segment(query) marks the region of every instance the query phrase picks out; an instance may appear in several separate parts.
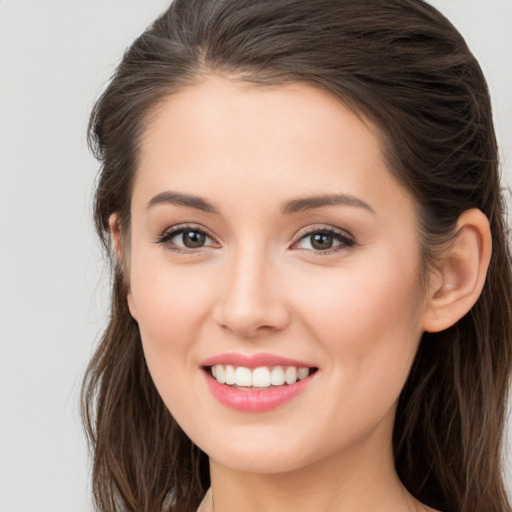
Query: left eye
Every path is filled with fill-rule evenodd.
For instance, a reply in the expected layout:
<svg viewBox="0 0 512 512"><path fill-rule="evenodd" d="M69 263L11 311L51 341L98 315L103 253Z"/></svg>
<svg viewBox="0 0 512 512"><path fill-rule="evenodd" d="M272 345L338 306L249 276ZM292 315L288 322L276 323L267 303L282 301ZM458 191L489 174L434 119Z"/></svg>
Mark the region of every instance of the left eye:
<svg viewBox="0 0 512 512"><path fill-rule="evenodd" d="M168 232L161 237L157 242L170 246L168 247L175 250L188 249L199 249L203 247L213 245L212 239L202 230L194 228L180 228L169 232Z"/></svg>
<svg viewBox="0 0 512 512"><path fill-rule="evenodd" d="M299 241L293 246L297 248L318 251L326 251L335 250L352 247L354 245L354 241L347 236L337 232L329 230L316 230L301 237Z"/></svg>
<svg viewBox="0 0 512 512"><path fill-rule="evenodd" d="M189 248L196 248L203 247L206 243L208 236L204 233L199 231L185 230L180 235L176 235L172 238L177 238L177 240L180 240L184 247Z"/></svg>

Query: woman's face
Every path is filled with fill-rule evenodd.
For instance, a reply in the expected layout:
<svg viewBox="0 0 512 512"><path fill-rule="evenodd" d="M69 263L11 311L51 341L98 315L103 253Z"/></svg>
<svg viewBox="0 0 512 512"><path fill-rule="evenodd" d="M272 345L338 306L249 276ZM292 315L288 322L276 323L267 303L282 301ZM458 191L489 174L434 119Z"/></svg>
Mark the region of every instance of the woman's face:
<svg viewBox="0 0 512 512"><path fill-rule="evenodd" d="M189 437L218 464L245 471L274 473L292 470L331 458L361 457L363 453L389 453L396 401L406 379L420 339L426 302L420 283L418 230L413 200L386 168L374 127L360 120L329 93L305 84L268 87L235 84L222 78L211 78L167 98L146 130L133 193L129 258L130 308L139 325L147 364L162 399Z"/></svg>

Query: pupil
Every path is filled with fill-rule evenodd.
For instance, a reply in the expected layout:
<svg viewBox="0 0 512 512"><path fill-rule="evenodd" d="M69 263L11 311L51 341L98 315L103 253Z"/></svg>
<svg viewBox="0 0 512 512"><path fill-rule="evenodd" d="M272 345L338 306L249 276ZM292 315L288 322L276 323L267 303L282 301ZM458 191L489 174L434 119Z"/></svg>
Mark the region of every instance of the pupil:
<svg viewBox="0 0 512 512"><path fill-rule="evenodd" d="M321 234L322 233L317 233L312 236L312 245L315 249L319 250L323 250L331 248L333 245L333 239L331 235Z"/></svg>
<svg viewBox="0 0 512 512"><path fill-rule="evenodd" d="M184 232L182 237L184 245L188 248L194 248L203 247L205 240L205 234L198 232L190 231L186 231L188 232Z"/></svg>

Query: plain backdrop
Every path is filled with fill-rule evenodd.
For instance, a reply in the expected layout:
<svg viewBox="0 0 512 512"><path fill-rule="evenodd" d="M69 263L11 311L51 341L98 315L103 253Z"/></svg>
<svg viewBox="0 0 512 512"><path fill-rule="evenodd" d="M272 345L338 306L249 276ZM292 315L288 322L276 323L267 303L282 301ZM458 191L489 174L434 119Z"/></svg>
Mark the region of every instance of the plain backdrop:
<svg viewBox="0 0 512 512"><path fill-rule="evenodd" d="M104 87L126 47L167 5L169 0L0 0L0 512L79 512L93 510L89 494L89 463L78 411L78 394L83 371L105 322L108 300L108 276L99 246L94 237L91 220L91 193L97 166L86 146L86 126L92 103ZM490 85L503 164L504 185L512 182L512 0L432 0L459 28L480 61Z"/></svg>

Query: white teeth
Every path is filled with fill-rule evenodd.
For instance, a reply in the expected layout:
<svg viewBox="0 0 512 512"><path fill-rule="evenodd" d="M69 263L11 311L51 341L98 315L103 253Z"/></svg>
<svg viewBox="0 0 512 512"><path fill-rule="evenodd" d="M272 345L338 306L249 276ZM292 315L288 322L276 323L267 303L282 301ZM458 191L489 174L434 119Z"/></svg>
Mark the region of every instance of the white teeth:
<svg viewBox="0 0 512 512"><path fill-rule="evenodd" d="M293 367L287 367L285 374L285 380L288 385L295 383L297 380L297 368Z"/></svg>
<svg viewBox="0 0 512 512"><path fill-rule="evenodd" d="M235 367L231 365L219 365L211 366L211 375L220 383L232 386L262 388L267 388L271 386L281 386L285 384L290 385L306 378L310 375L310 369L306 367L281 366L269 367L265 366L252 369L244 367Z"/></svg>
<svg viewBox="0 0 512 512"><path fill-rule="evenodd" d="M241 367L237 367L235 373L235 382L237 386L248 387L252 387L252 373L249 368Z"/></svg>
<svg viewBox="0 0 512 512"><path fill-rule="evenodd" d="M220 365L217 365L216 370L216 379L219 383L223 384L226 382L225 375L225 370L224 366Z"/></svg>
<svg viewBox="0 0 512 512"><path fill-rule="evenodd" d="M297 378L298 380L302 380L308 377L310 372L308 368L300 367L302 368L298 368L297 373Z"/></svg>
<svg viewBox="0 0 512 512"><path fill-rule="evenodd" d="M284 384L285 382L285 375L282 367L278 366L273 368L272 367L271 376L271 384L275 386L279 386Z"/></svg>
<svg viewBox="0 0 512 512"><path fill-rule="evenodd" d="M229 385L234 385L236 382L235 374L235 370L233 366L231 365L226 365L225 374L225 383Z"/></svg>
<svg viewBox="0 0 512 512"><path fill-rule="evenodd" d="M259 367L254 370L252 375L253 387L257 387L261 388L265 387L269 387L271 383L270 370L266 367Z"/></svg>

